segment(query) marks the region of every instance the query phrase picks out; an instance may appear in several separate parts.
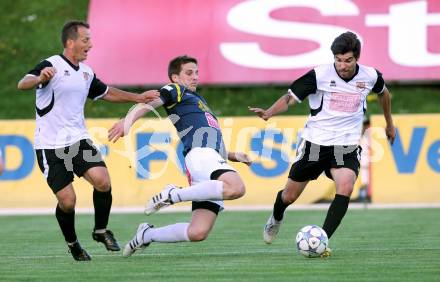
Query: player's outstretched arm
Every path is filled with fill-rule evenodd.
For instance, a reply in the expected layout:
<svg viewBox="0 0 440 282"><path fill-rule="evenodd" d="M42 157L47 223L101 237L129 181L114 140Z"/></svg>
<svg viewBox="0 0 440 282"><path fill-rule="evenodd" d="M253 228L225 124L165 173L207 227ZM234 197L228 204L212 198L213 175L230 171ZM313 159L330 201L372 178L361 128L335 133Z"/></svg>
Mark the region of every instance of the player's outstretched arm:
<svg viewBox="0 0 440 282"><path fill-rule="evenodd" d="M41 70L41 71L39 76L32 75L30 74L26 74L18 83L17 88L20 90L27 90L36 88L39 85L48 82L56 73L56 69L53 67L46 67Z"/></svg>
<svg viewBox="0 0 440 282"><path fill-rule="evenodd" d="M261 118L267 121L267 120L271 118L271 117L283 112L287 111L289 106L293 106L296 102L294 98L288 93L278 99L270 108L266 110L259 108L248 107L250 111L254 112L255 113Z"/></svg>
<svg viewBox="0 0 440 282"><path fill-rule="evenodd" d="M252 162L250 158L246 153L238 152L228 152L228 160L232 161L233 162L240 162L245 164L249 166L253 163Z"/></svg>
<svg viewBox="0 0 440 282"><path fill-rule="evenodd" d="M379 102L382 107L386 123L386 125L385 129L386 135L391 145L393 144L395 137L396 131L394 126L392 117L391 112L391 95L387 88L385 88L382 94L378 96Z"/></svg>
<svg viewBox="0 0 440 282"><path fill-rule="evenodd" d="M107 93L103 98L104 100L115 103L123 103L127 102L144 103L148 103L153 101L159 97L160 95L159 91L155 90L152 90L146 91L140 94L137 94L121 90L113 87L109 87L109 89Z"/></svg>
<svg viewBox="0 0 440 282"><path fill-rule="evenodd" d="M159 98L158 98L153 101L147 104L144 103L140 103L131 108L126 117L122 119L117 122L109 129L108 134L108 140L114 143L121 137L125 136L129 131L132 125L140 118L146 114L154 109L163 105L163 101Z"/></svg>

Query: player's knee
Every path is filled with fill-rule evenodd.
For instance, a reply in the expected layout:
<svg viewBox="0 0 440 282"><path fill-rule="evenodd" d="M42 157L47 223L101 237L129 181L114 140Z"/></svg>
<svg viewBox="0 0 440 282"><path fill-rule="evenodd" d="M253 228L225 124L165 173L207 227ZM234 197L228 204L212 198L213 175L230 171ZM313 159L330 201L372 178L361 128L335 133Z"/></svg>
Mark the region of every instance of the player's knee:
<svg viewBox="0 0 440 282"><path fill-rule="evenodd" d="M209 230L208 230L204 228L194 228L194 227L188 229L188 238L193 242L203 241L203 240L207 239L207 238L209 234Z"/></svg>
<svg viewBox="0 0 440 282"><path fill-rule="evenodd" d="M110 179L111 178L102 176L96 179L95 178L94 185L95 189L101 192L106 192L110 190L111 184Z"/></svg>
<svg viewBox="0 0 440 282"><path fill-rule="evenodd" d="M240 180L239 181L235 180L235 181L228 182L224 182L224 198L230 200L237 199L245 195L245 187L244 183Z"/></svg>
<svg viewBox="0 0 440 282"><path fill-rule="evenodd" d="M282 199L285 204L291 204L296 201L300 194L299 194L295 191L288 190L284 190L283 194L282 195Z"/></svg>
<svg viewBox="0 0 440 282"><path fill-rule="evenodd" d="M353 190L353 183L350 181L344 181L346 182L339 183L336 193L339 194L347 196L350 196L352 194Z"/></svg>
<svg viewBox="0 0 440 282"><path fill-rule="evenodd" d="M65 213L70 213L74 211L75 210L76 202L76 198L71 198L69 199L65 199L62 201L58 203L58 204L62 211L67 212Z"/></svg>

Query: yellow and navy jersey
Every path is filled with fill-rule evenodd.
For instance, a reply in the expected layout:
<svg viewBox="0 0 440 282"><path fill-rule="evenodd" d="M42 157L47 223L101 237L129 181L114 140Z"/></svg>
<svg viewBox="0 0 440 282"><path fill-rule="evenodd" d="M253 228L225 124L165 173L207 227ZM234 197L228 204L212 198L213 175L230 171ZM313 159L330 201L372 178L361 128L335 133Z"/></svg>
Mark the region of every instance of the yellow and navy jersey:
<svg viewBox="0 0 440 282"><path fill-rule="evenodd" d="M184 157L192 148L199 147L206 147L213 148L223 156L225 155L225 149L221 131L217 119L208 106L206 100L195 92L193 92L181 85L174 83L166 85L160 89L160 98L164 103L164 107L170 119L173 123L184 146Z"/></svg>

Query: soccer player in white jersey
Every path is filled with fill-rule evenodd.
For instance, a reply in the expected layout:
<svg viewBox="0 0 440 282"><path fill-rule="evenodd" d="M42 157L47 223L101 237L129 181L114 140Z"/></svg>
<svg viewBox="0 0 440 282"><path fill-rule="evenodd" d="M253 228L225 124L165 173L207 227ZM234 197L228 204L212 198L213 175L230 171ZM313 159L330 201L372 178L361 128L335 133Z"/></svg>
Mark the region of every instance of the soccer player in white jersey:
<svg viewBox="0 0 440 282"><path fill-rule="evenodd" d="M106 85L99 80L89 66L83 63L92 46L88 23L78 21L69 21L63 27L61 37L64 49L62 54L52 56L42 61L19 81L17 89L24 90L36 88L36 125L34 146L38 160L38 164L50 187L57 198L56 217L70 252L75 260L86 261L91 259L88 253L82 248L77 239L75 228L75 211L76 195L72 184L75 174L79 177L83 176L94 188L93 195L93 200L95 212L95 225L92 234L93 239L104 244L107 250L119 252L120 248L112 232L107 229L112 200L110 177L105 164L99 152L94 146L85 126L84 107L87 97L94 100L101 99L113 102L148 102L160 96L157 91L150 91L140 94L126 92Z"/></svg>
<svg viewBox="0 0 440 282"><path fill-rule="evenodd" d="M394 142L395 130L391 114L391 107L390 94L386 87L381 73L373 68L358 64L361 48L360 42L355 34L351 32L345 32L336 38L332 44L331 49L334 56L334 63L316 67L292 83L287 93L279 99L268 109L256 108L248 108L266 121L278 113L286 111L288 107L301 102L308 97L310 109L310 113L297 148L297 156L292 166L284 189L278 192L274 205L273 211L264 228L263 235L264 241L269 244L274 240L280 228L282 222L285 209L299 197L309 181L314 180L323 172L336 183L336 195L329 208L323 227L329 238L333 235L347 211L350 197L359 171L359 160L362 147L358 146L361 135L362 123L366 108L366 97L371 91L377 94L382 107L386 123L385 131L390 143ZM323 256L330 256L329 249Z"/></svg>
<svg viewBox="0 0 440 282"><path fill-rule="evenodd" d="M243 153L232 152L226 153L221 131L214 113L209 108L205 99L196 92L198 81L198 67L196 59L186 56L179 56L170 61L168 68L168 76L172 83L160 88L160 98L150 103L150 107L140 105L128 114L126 118L115 124L109 131L109 140L115 141L127 131L135 121L155 107L163 106L174 125L184 146L185 165L190 186L182 189L174 185L167 185L162 192L155 196L147 203L145 211L148 216L162 208L179 202L192 201L192 215L190 223L184 222L156 228L147 223L140 224L134 237L125 247L123 251L123 256L127 257L132 255L136 250L145 248L152 242L166 243L188 241L195 242L205 240L213 227L219 211L223 210L223 200L232 200L242 197L245 192L245 185L237 172L227 163L226 159L236 162L240 162L250 165L249 157Z"/></svg>

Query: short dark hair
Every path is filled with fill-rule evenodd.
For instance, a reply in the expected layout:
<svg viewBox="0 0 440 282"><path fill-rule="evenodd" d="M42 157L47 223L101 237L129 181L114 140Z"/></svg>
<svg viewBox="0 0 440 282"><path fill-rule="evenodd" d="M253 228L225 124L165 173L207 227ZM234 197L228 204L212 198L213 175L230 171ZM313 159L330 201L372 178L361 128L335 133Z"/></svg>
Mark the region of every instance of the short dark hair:
<svg viewBox="0 0 440 282"><path fill-rule="evenodd" d="M173 82L172 77L173 74L177 74L177 75L181 72L182 66L183 65L189 63L195 63L196 65L198 64L196 59L192 57L190 57L186 55L182 55L175 58L170 61L168 67L168 76L171 82Z"/></svg>
<svg viewBox="0 0 440 282"><path fill-rule="evenodd" d="M360 41L355 33L348 31L344 33L338 36L333 42L331 46L331 50L333 54L334 55L341 54L345 54L351 51L352 51L354 56L357 61L360 57L361 45Z"/></svg>
<svg viewBox="0 0 440 282"><path fill-rule="evenodd" d="M62 29L61 40L64 47L66 47L66 44L68 39L72 39L74 40L78 38L78 27L84 27L88 29L89 28L89 24L85 22L81 21L73 20L65 23Z"/></svg>

